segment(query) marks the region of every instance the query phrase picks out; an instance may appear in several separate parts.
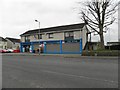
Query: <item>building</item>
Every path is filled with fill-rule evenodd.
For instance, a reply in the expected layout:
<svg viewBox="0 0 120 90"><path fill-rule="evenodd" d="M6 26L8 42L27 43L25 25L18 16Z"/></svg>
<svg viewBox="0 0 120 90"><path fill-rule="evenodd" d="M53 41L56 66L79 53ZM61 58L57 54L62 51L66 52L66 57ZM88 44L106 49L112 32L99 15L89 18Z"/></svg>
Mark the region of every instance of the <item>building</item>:
<svg viewBox="0 0 120 90"><path fill-rule="evenodd" d="M0 37L0 49L7 49L7 40L2 37Z"/></svg>
<svg viewBox="0 0 120 90"><path fill-rule="evenodd" d="M120 50L120 41L116 42L107 42L107 46L105 46L106 49L113 50Z"/></svg>
<svg viewBox="0 0 120 90"><path fill-rule="evenodd" d="M107 46L109 46L120 45L120 42L107 42Z"/></svg>
<svg viewBox="0 0 120 90"><path fill-rule="evenodd" d="M39 30L39 29L34 30L30 30L20 35L21 37L21 52L37 52L39 49L40 47L41 51L41 52L46 53L61 54L65 53L80 54L82 53L82 49L85 47L87 40L87 32L88 32L86 28L86 24L82 23L78 23L80 24L75 24L69 25L59 26L47 28L43 28Z"/></svg>
<svg viewBox="0 0 120 90"><path fill-rule="evenodd" d="M20 48L20 39L12 38L8 37L4 38L7 40L7 49L19 50Z"/></svg>

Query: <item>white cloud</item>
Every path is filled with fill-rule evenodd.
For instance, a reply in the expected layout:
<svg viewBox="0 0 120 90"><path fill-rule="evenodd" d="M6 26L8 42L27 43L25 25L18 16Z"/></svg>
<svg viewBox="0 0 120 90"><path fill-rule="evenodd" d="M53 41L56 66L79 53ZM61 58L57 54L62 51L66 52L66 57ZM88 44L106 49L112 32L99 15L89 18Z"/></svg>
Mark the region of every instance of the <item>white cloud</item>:
<svg viewBox="0 0 120 90"><path fill-rule="evenodd" d="M1 21L2 27L2 33L4 33L0 35L3 35L5 37L10 36L19 37L18 32L24 32L29 29L31 29L38 28L38 24L37 24L33 21L36 19L40 20L41 24L41 27L46 27L59 25L63 24L72 23L77 23L79 21L77 15L72 8L73 8L76 0L3 0L1 1L1 5L2 11L1 9L2 15L2 23ZM12 33L7 33L10 31L12 31Z"/></svg>

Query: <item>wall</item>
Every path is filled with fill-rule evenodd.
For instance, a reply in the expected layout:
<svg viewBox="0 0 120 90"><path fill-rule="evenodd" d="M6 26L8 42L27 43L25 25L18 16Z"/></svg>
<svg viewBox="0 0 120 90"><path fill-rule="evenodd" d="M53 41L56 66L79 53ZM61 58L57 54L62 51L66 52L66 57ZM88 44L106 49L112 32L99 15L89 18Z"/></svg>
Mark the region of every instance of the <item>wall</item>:
<svg viewBox="0 0 120 90"><path fill-rule="evenodd" d="M46 47L47 52L55 52L60 53L60 44L47 44Z"/></svg>
<svg viewBox="0 0 120 90"><path fill-rule="evenodd" d="M12 42L10 40L6 39L7 41L7 47L8 49L12 49Z"/></svg>
<svg viewBox="0 0 120 90"><path fill-rule="evenodd" d="M7 42L7 49L14 49L15 50L20 48L20 43L14 43L7 39L6 38Z"/></svg>
<svg viewBox="0 0 120 90"><path fill-rule="evenodd" d="M5 49L7 46L7 42L4 42L0 41L0 49Z"/></svg>
<svg viewBox="0 0 120 90"><path fill-rule="evenodd" d="M87 41L87 37L86 34L87 36L87 31L85 27L82 29L82 44L83 42L82 46L83 50L85 46Z"/></svg>
<svg viewBox="0 0 120 90"><path fill-rule="evenodd" d="M25 42L25 37L23 35L21 38L21 42Z"/></svg>
<svg viewBox="0 0 120 90"><path fill-rule="evenodd" d="M80 39L82 36L82 32L80 31L74 31L74 39Z"/></svg>
<svg viewBox="0 0 120 90"><path fill-rule="evenodd" d="M15 50L17 49L17 51L20 47L20 43L14 43L16 44L12 44L12 49L16 49Z"/></svg>
<svg viewBox="0 0 120 90"><path fill-rule="evenodd" d="M80 50L80 43L64 43L62 46L63 53L64 52L79 52Z"/></svg>
<svg viewBox="0 0 120 90"><path fill-rule="evenodd" d="M78 39L82 38L82 44L83 42L82 46L83 50L87 41L87 37L86 34L87 32L85 27L79 31L75 31L74 34L74 39ZM81 30L82 30L82 31L81 32Z"/></svg>
<svg viewBox="0 0 120 90"><path fill-rule="evenodd" d="M74 39L78 39L82 38L83 43L82 41L83 44L82 47L84 49L85 46L87 41L86 34L87 32L85 27L82 29L77 29L80 31L74 31ZM48 35L48 33L46 33L42 34L42 39L39 40L43 41L54 40L64 40L64 32L60 32L58 33L59 32L53 34L53 36L55 38L50 38L49 40ZM34 36L36 35L32 35L29 37L30 41L30 42L39 41L38 39L38 35ZM21 41L24 42L24 37L21 37ZM37 46L34 47L38 48L38 44ZM71 31L72 31L72 30L71 29ZM35 37L36 37L36 38L35 39Z"/></svg>
<svg viewBox="0 0 120 90"><path fill-rule="evenodd" d="M55 38L48 38L48 34L42 34L42 39L40 39L41 41L56 40L64 40L64 33L53 33L53 37ZM36 35L36 38L33 36L35 35L31 35L30 38L31 43L33 41L39 41L39 39L36 39L37 38L39 37Z"/></svg>

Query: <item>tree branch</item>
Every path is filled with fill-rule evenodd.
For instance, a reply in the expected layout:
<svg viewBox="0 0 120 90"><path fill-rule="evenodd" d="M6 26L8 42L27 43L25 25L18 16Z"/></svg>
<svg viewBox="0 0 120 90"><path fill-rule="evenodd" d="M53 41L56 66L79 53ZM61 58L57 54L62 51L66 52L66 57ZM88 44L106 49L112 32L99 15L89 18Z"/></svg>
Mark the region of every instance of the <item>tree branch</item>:
<svg viewBox="0 0 120 90"><path fill-rule="evenodd" d="M98 18L96 16L92 10L90 8L89 10L96 20L97 21L99 22Z"/></svg>
<svg viewBox="0 0 120 90"><path fill-rule="evenodd" d="M107 22L105 23L103 28L104 28L112 24L113 24L113 22L117 19L113 18L114 19L109 22Z"/></svg>
<svg viewBox="0 0 120 90"><path fill-rule="evenodd" d="M89 22L94 23L92 24L98 25L98 23L96 23L86 15L84 14L86 13L82 12L83 16L87 18L88 21L89 19Z"/></svg>
<svg viewBox="0 0 120 90"><path fill-rule="evenodd" d="M89 24L87 25L96 32L99 33L99 31L98 31L93 27Z"/></svg>

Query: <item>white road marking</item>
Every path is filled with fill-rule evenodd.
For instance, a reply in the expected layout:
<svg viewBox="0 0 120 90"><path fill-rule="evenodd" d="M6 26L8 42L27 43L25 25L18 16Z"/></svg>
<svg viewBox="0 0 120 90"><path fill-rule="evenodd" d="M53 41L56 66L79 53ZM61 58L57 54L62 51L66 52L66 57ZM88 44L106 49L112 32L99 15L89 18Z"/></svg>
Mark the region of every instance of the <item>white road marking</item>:
<svg viewBox="0 0 120 90"><path fill-rule="evenodd" d="M63 73L51 71L46 70L42 70L43 72L52 73L56 74L69 76L72 77L82 78L94 80L107 82L112 83L113 83L116 84L114 83L118 84L118 82L117 81L107 80L95 78L93 78L85 76L81 76L70 74Z"/></svg>

